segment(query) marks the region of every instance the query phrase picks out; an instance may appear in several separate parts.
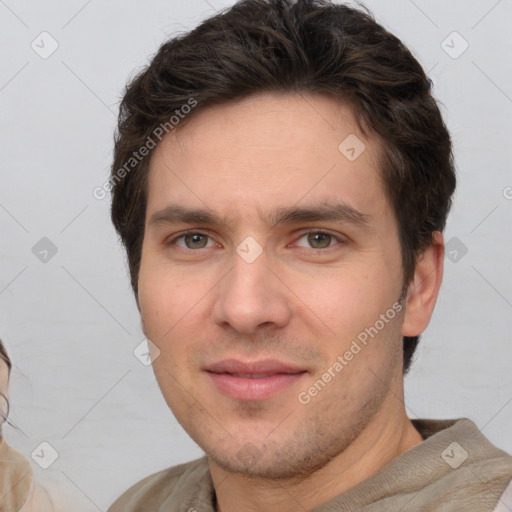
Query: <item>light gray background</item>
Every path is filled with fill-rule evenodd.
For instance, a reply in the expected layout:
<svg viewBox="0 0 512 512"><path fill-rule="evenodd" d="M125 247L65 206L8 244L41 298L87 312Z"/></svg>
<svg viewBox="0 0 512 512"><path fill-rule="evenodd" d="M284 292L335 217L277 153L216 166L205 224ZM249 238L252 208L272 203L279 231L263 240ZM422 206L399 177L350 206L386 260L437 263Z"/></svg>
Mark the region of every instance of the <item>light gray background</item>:
<svg viewBox="0 0 512 512"><path fill-rule="evenodd" d="M0 303L0 333L15 364L11 385L11 421L19 428L5 427L5 438L28 457L44 440L57 450L59 457L46 471L33 463L37 479L72 501L74 511L104 510L130 483L158 470L202 455L173 418L160 395L151 368L144 367L132 353L143 338L130 288L124 256L109 221L108 200L96 200L91 192L108 178L117 108L124 84L169 35L192 28L202 19L232 2L159 0L0 1L0 134L2 151L0 201L1 244ZM446 258L444 283L434 317L418 351L417 361L406 380L406 404L411 417L446 418L469 417L499 446L512 453L512 340L510 332L512 314L511 235L512 207L512 143L511 1L373 0L365 2L377 19L407 43L430 74L454 140L459 184L445 239L458 238L468 249L455 263ZM42 237L48 237L59 251L44 264L31 251ZM45 30L58 42L58 49L45 60L31 48L32 41L49 50L51 41L38 35ZM470 45L467 50L455 59L465 43L454 30Z"/></svg>

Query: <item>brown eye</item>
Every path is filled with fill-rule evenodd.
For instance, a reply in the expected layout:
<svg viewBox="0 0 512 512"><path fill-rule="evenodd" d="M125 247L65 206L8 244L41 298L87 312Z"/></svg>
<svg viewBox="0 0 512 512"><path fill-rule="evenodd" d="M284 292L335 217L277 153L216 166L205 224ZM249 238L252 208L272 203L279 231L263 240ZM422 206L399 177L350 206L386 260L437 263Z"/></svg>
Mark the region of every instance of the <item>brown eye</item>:
<svg viewBox="0 0 512 512"><path fill-rule="evenodd" d="M189 234L183 236L184 242L186 247L190 249L198 249L206 247L209 238L205 235L197 233Z"/></svg>
<svg viewBox="0 0 512 512"><path fill-rule="evenodd" d="M308 242L311 247L317 249L321 249L329 247L332 241L332 236L326 233L316 232L318 233L310 233L308 236Z"/></svg>
<svg viewBox="0 0 512 512"><path fill-rule="evenodd" d="M335 235L325 231L316 230L312 230L299 237L295 244L297 246L309 249L320 250L334 248L343 244L343 239Z"/></svg>

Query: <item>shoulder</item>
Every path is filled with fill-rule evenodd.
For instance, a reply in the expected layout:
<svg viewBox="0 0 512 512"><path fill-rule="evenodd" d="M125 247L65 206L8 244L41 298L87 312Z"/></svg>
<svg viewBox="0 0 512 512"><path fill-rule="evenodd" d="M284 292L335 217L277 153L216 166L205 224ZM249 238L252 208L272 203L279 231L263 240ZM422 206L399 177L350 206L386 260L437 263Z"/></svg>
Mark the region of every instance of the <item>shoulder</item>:
<svg viewBox="0 0 512 512"><path fill-rule="evenodd" d="M47 489L33 482L29 490L27 498L23 506L18 512L54 512L64 510L64 508L56 507L54 502Z"/></svg>
<svg viewBox="0 0 512 512"><path fill-rule="evenodd" d="M424 445L424 464L433 478L427 483L426 488L430 489L431 501L429 510L445 511L455 504L461 504L464 511L492 511L498 503L512 477L512 456L491 443L471 420L464 418L456 420L415 420L415 425L426 440L418 446Z"/></svg>
<svg viewBox="0 0 512 512"><path fill-rule="evenodd" d="M0 436L0 485L1 497L0 510L19 510L26 500L33 480L33 474L29 463L22 454L10 446Z"/></svg>
<svg viewBox="0 0 512 512"><path fill-rule="evenodd" d="M199 500L209 500L213 491L213 486L206 457L172 467L149 476L132 486L113 503L107 512L157 512L161 510L172 511L171 503L180 503L180 510L187 510Z"/></svg>

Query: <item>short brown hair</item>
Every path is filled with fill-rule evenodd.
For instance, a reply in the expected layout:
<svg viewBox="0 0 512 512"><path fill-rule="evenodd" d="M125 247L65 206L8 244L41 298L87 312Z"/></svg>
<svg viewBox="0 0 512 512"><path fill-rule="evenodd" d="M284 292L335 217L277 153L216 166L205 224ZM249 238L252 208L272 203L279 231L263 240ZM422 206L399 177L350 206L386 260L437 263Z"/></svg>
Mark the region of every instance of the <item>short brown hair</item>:
<svg viewBox="0 0 512 512"><path fill-rule="evenodd" d="M136 296L145 220L147 176L150 158L133 159L148 142L161 125L171 127L168 120L193 98L195 108L179 125L206 107L264 92L324 93L352 107L363 133L372 132L381 145L381 176L397 220L401 246L405 287L413 277L417 256L430 245L433 231L443 231L450 207L455 180L450 137L431 92L432 84L420 65L399 39L380 26L368 12L323 0L242 0L227 10L209 18L192 31L174 38L162 45L147 68L130 82L121 104L110 182L112 186L112 221L127 252L132 287ZM404 337L404 374L407 370L420 337ZM132 167L125 165L133 158Z"/></svg>

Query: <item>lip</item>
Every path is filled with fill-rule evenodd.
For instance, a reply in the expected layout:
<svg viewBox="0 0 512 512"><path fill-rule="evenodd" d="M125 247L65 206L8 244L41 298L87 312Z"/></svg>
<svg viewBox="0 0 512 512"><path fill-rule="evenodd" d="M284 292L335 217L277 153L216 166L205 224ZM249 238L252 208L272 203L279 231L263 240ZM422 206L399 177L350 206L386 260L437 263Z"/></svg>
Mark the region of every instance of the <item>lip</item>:
<svg viewBox="0 0 512 512"><path fill-rule="evenodd" d="M263 400L272 396L297 382L307 371L298 367L275 360L270 359L261 361L245 362L234 359L228 359L206 366L205 371L216 387L221 393L238 400Z"/></svg>
<svg viewBox="0 0 512 512"><path fill-rule="evenodd" d="M244 374L273 374L284 373L289 374L302 372L306 370L299 367L287 364L275 359L268 359L260 361L249 362L245 362L235 359L226 359L207 366L205 370L210 372L217 373Z"/></svg>

